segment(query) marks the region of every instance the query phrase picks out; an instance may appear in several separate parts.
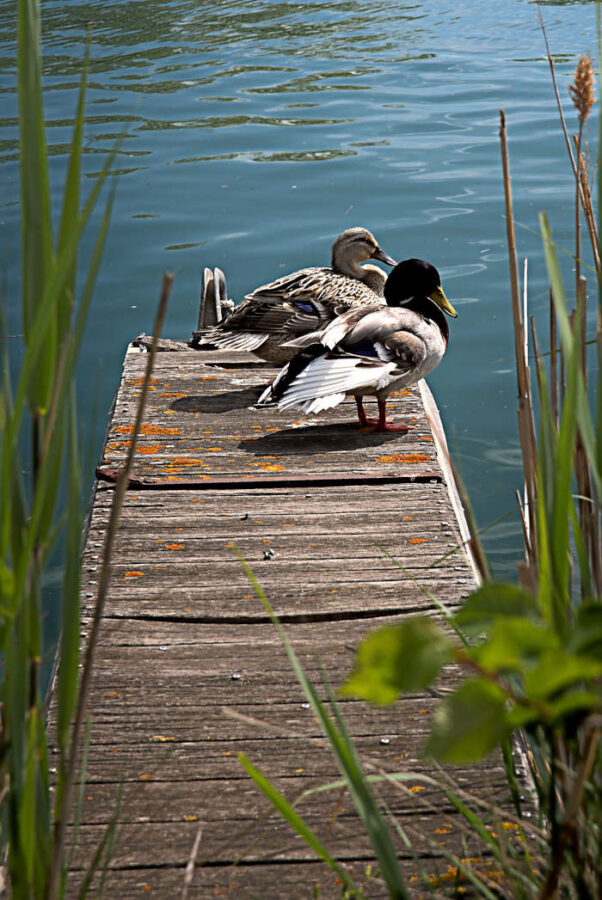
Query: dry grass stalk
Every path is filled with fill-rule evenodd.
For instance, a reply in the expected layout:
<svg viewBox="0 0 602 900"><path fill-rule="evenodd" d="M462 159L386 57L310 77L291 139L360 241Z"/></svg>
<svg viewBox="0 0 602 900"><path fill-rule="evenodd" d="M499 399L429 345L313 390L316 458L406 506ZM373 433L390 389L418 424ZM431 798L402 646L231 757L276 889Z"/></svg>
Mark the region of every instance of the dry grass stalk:
<svg viewBox="0 0 602 900"><path fill-rule="evenodd" d="M82 674L78 691L77 705L71 735L68 762L66 768L68 775L60 807L57 811L53 857L46 900L52 900L56 897L66 835L66 828L71 812L71 805L77 767L76 761L83 724L85 720L96 647L108 589L113 547L131 469L144 413L156 350L164 320L173 279L172 274L165 274L153 332L153 343L148 359L126 463L116 484L104 546L97 594L91 628L85 653Z"/></svg>
<svg viewBox="0 0 602 900"><path fill-rule="evenodd" d="M597 593L599 592L602 573L602 562L600 558L600 532L598 518L596 513L597 505L594 495L593 486L586 448L581 433L578 433L576 441L574 464L577 486L580 525L590 561L593 581ZM576 336L579 342L582 372L585 383L587 384L586 323L587 308L586 291L586 279L581 277L577 296L576 327L580 331ZM582 593L584 597L585 585L582 585Z"/></svg>
<svg viewBox="0 0 602 900"><path fill-rule="evenodd" d="M584 126L595 100L594 87L594 71L590 55L587 53L579 57L578 65L575 70L573 83L569 85L569 91L573 104L578 112L579 126L579 134L573 136L575 147L577 166L576 200L575 239L576 274L577 290L579 289L581 258L581 204L580 195L584 196L584 213L589 224L594 215L591 209L591 193L582 148Z"/></svg>
<svg viewBox="0 0 602 900"><path fill-rule="evenodd" d="M526 522L525 513L520 491L516 490L515 494L519 511L523 532L523 536L525 548L525 555L528 560L531 557L532 551L530 544L528 527ZM530 571L530 566L527 564L523 564L522 568L526 570ZM522 582L522 571L520 573Z"/></svg>
<svg viewBox="0 0 602 900"><path fill-rule="evenodd" d="M581 178L580 174L583 166L583 156L581 152L582 128L580 127L579 135L573 135L576 151L579 180L576 184L575 199L575 267L576 293L578 293L581 274L581 211L580 194Z"/></svg>
<svg viewBox="0 0 602 900"><path fill-rule="evenodd" d="M581 191L578 191L579 198L583 200L584 206L584 212L588 229L592 233L597 237L597 230L595 214L593 205L589 174L588 171L587 158L583 150L583 135L581 129L577 138L578 154L578 168ZM599 265L597 269L599 273Z"/></svg>
<svg viewBox="0 0 602 900"><path fill-rule="evenodd" d="M200 845L203 832L203 826L200 826L197 832L186 867L185 872L183 888L181 896L181 900L187 900L189 892L189 889L193 879L196 861Z"/></svg>
<svg viewBox="0 0 602 900"><path fill-rule="evenodd" d="M574 105L578 112L580 126L583 126L595 101L594 86L595 80L595 76L591 58L588 52L579 56L578 64L575 70L573 83L569 85L569 92Z"/></svg>
<svg viewBox="0 0 602 900"><path fill-rule="evenodd" d="M518 406L519 432L522 451L526 500L530 535L536 535L535 511L536 467L536 444L529 369L525 349L525 327L522 316L515 232L514 227L512 197L504 110L500 110L500 137L505 197L506 219L513 315L518 389Z"/></svg>

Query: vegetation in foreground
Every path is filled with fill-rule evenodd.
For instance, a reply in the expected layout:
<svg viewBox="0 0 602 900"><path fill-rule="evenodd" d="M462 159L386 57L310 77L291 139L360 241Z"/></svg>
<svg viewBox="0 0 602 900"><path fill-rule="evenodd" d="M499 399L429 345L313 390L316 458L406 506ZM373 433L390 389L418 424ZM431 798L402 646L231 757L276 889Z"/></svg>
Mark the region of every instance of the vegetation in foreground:
<svg viewBox="0 0 602 900"><path fill-rule="evenodd" d="M72 818L75 791L86 719L86 704L98 631L107 585L112 545L144 407L154 354L150 353L127 464L116 487L88 643L80 666L80 544L83 527L82 470L75 407L75 367L110 217L113 189L109 191L86 272L77 274L79 244L111 170L111 153L85 201L79 196L87 62L84 62L58 230L53 233L42 101L39 0L18 0L18 78L22 229L21 234L23 355L16 385L12 385L3 307L0 311L0 351L3 357L0 390L0 852L6 865L6 884L13 900L53 900L64 895L70 853L66 825ZM62 600L60 618L60 641L54 676L54 755L51 770L42 691L42 586L50 554L63 541ZM102 893L117 817L110 822L79 887L79 897L85 897L96 872L98 896ZM169 295L170 279L167 275L155 325L154 348ZM85 748L79 802L85 781ZM78 833L76 812L72 840ZM30 464L24 477L24 456Z"/></svg>
<svg viewBox="0 0 602 900"><path fill-rule="evenodd" d="M468 886L480 896L596 898L602 894L602 801L601 728L602 624L599 496L602 476L602 396L592 414L587 393L585 284L582 275L582 221L591 242L598 288L601 257L583 148L584 125L593 102L591 66L583 61L571 88L580 123L574 141L567 138L576 185L576 310L570 314L546 217L540 221L550 280L553 313L547 368L534 339L539 431L535 436L534 407L520 299L508 172L506 178L512 294L516 336L521 444L525 463L525 501L520 505L525 535L525 560L520 569L520 586L492 582L475 532L473 546L484 580L455 617L443 612L447 628L420 617L370 635L360 648L355 669L343 691L379 703L393 702L401 693L427 688L443 665L452 662L466 673L459 687L439 707L425 752L446 763L473 761L501 746L515 810L473 807L449 774L429 777L410 772L366 777L332 693L330 715L281 632L295 671L329 739L347 789L353 799L378 861L378 877L395 899L411 895L397 858L396 840L415 856L417 877L426 892L463 894ZM110 215L109 195L87 272L76 285L78 245L112 166L110 157L85 202L79 192L86 73L82 78L58 231L52 230L42 107L39 1L19 0L19 91L21 150L24 359L13 388L4 333L0 420L0 834L13 898L53 898L65 894L68 853L65 828L75 789L75 764L84 726L87 691L108 569L103 569L83 674L79 679L79 575L81 470L73 384L75 365ZM438 785L463 818L468 833L483 844L478 861L448 853L449 869L439 876L423 869L411 835L406 834L374 792L399 790L420 780ZM55 680L57 769L52 793L41 687L41 584L47 560L61 535L65 543L61 643ZM242 763L279 810L340 878L345 896L363 896L344 866L332 857L295 810L247 759ZM82 882L82 897L99 871L101 892L115 829L111 822ZM524 748L536 794L525 802L515 778L511 747L514 740ZM116 495L104 556L107 567L127 469ZM22 478L23 446L30 447L31 480ZM602 341L598 327L596 343L599 382ZM166 283L156 333L169 291Z"/></svg>
<svg viewBox="0 0 602 900"><path fill-rule="evenodd" d="M600 248L584 146L584 127L594 101L591 59L582 56L569 91L578 115L578 132L571 141L559 98L552 59L548 56L575 183L575 309L570 313L549 223L542 213L540 223L550 285L550 347L546 362L539 350L532 317L531 324L537 400L531 385L525 305L521 302L505 124L501 113L501 138L518 385L519 429L524 471L524 499L518 497L525 551L517 585L493 581L474 526L471 547L483 581L454 616L432 597L444 623L420 615L370 634L358 648L355 668L341 692L379 704L393 703L401 694L428 689L445 665L455 664L462 676L459 685L437 707L424 754L435 763L476 763L490 753L501 750L507 778L508 802L501 808L460 791L449 768L429 777L409 772L367 777L332 692L329 711L306 675L251 570L240 560L279 631L297 677L329 741L343 779L320 790L341 786L348 790L377 859L379 881L395 900L411 896L399 863L394 838L414 859L413 887L435 895L528 898L597 898L602 896L602 551L600 536L600 499L602 487L602 308L598 309L595 344L597 368L596 401L593 412L588 396L586 281L582 274L582 221L591 244L595 273L595 294L600 296ZM432 873L418 854L428 836L408 833L387 809L386 797L410 783L437 785L464 821L468 836L480 844L478 852L451 853L430 838L433 851L449 861L448 871ZM370 897L370 888L359 886L342 864L333 858L295 809L242 753L241 763L278 810L341 880L343 897ZM527 761L529 780L517 778L515 760L520 755Z"/></svg>

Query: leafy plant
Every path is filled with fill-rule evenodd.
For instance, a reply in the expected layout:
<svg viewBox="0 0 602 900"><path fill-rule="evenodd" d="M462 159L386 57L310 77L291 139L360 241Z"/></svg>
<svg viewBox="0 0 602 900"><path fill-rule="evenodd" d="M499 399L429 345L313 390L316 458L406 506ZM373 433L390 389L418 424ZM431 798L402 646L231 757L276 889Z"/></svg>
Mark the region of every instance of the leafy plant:
<svg viewBox="0 0 602 900"><path fill-rule="evenodd" d="M602 726L602 625L600 515L599 497L602 484L602 419L599 406L593 421L586 388L585 279L578 279L576 311L570 314L549 225L544 214L540 222L553 303L553 334L560 333L559 355L567 383L559 393L555 360L548 380L534 335L537 382L539 387L539 435L533 430L534 407L525 338L526 327L520 309L504 119L502 114L502 137L516 341L520 423L525 475L525 507L521 507L525 538L525 561L520 568L522 586L488 581L471 594L449 624L466 638L462 642L426 616L372 633L359 648L355 667L342 692L378 703L390 702L405 692L427 688L444 665L455 662L463 677L458 687L436 708L425 754L446 763L474 762L514 738L526 743L541 821L549 833L549 841L538 849L543 857L525 896L554 897L560 889L565 896L598 897L602 891L602 752L599 745ZM577 189L576 218L583 207L589 228L592 202L580 148L585 117L591 106L591 74L581 58L571 90L579 113L578 162L574 167ZM602 370L598 367L598 391L600 397ZM590 235L595 246L598 240L595 229Z"/></svg>
<svg viewBox="0 0 602 900"><path fill-rule="evenodd" d="M524 502L519 501L525 540L525 560L519 565L520 585L492 581L476 530L469 543L480 561L484 581L453 616L439 603L443 624L428 616L415 616L398 625L379 629L360 643L354 668L341 693L379 704L391 704L403 693L429 689L444 666L454 665L461 677L456 688L436 707L424 755L445 764L474 763L501 747L516 814L485 804L475 808L476 798L465 798L442 769L435 781L498 863L505 896L545 899L559 896L591 900L602 896L602 554L600 523L602 479L602 305L597 315L597 406L592 414L587 390L586 285L581 273L581 216L586 220L599 282L599 240L583 146L584 126L593 102L593 76L589 59L581 57L570 92L580 119L573 154L550 57L550 65L576 185L576 308L570 314L549 224L542 213L540 225L550 284L551 320L549 367L546 371L531 318L538 398L536 409L527 350L527 329L520 296L505 121L502 111L501 132L519 404L519 425L525 485ZM337 733L323 711L280 626L276 623L298 678L320 721L344 776L341 785L349 785L337 746L345 727L332 697ZM498 888L469 861L447 853L453 864L450 889L454 894L460 878L471 882L480 897L500 896ZM534 790L531 798L524 800L515 774L512 746L524 749ZM247 770L293 827L302 835L296 816L272 795L268 781L243 760ZM385 783L393 787L417 774L366 776L358 769L366 784ZM414 850L415 863L427 890L439 890L444 880L426 874ZM391 898L404 886L380 868ZM414 846L393 817L393 826L411 852ZM486 821L509 819L497 835ZM252 574L246 569L259 597L274 617ZM364 823L376 855L380 859L371 829ZM518 846L504 834L505 827L519 839ZM319 854L331 865L323 848Z"/></svg>

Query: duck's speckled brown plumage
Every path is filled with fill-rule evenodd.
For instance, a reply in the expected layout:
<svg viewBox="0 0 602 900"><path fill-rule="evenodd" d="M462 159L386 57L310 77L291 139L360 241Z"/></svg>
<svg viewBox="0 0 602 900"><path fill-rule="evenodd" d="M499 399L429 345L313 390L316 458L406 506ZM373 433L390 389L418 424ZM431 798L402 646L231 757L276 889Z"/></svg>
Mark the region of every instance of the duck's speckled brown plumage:
<svg viewBox="0 0 602 900"><path fill-rule="evenodd" d="M295 350L281 345L285 342L323 327L334 318L352 308L382 301L386 277L383 271L372 265L360 266L359 262L372 258L379 259L389 264L395 263L382 251L371 233L362 228L354 228L342 233L333 244L332 268L322 267L309 267L282 277L253 291L230 315L207 335L207 340L219 347L235 350L251 350L263 358L277 365L282 365L293 357Z"/></svg>

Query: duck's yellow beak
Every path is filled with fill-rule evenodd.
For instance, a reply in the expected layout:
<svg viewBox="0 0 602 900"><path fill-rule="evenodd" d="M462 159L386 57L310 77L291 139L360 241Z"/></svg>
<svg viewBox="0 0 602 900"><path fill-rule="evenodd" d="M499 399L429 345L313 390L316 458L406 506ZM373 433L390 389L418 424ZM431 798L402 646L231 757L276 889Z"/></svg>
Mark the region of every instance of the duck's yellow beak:
<svg viewBox="0 0 602 900"><path fill-rule="evenodd" d="M428 297L435 302L440 308L450 316L455 318L457 315L456 311L448 300L441 286L438 286Z"/></svg>

